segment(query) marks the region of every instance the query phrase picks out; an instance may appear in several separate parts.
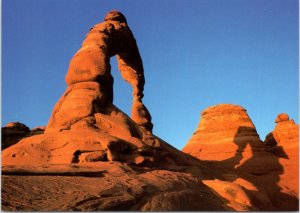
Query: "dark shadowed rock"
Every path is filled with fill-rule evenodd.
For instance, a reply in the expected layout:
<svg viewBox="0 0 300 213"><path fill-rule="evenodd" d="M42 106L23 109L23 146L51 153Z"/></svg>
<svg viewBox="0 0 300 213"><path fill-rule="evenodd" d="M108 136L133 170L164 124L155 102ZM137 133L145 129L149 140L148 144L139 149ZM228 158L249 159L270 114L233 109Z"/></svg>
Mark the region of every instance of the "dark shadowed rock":
<svg viewBox="0 0 300 213"><path fill-rule="evenodd" d="M2 127L2 133L1 131L2 137L2 150L6 148L15 144L23 138L26 137L27 134L29 134L30 130L26 125L19 122L10 122L4 127Z"/></svg>
<svg viewBox="0 0 300 213"><path fill-rule="evenodd" d="M42 126L34 128L30 130L25 124L18 122L9 122L6 126L2 127L1 133L2 139L2 150L7 148L17 143L24 138L29 137L34 135L43 134L45 130L45 127Z"/></svg>

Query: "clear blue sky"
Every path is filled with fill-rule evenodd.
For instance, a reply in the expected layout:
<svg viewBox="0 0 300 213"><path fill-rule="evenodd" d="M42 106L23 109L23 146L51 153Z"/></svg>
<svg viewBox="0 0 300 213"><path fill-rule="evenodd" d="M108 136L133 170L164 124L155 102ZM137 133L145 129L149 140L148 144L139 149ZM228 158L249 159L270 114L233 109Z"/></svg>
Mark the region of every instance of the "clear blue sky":
<svg viewBox="0 0 300 213"><path fill-rule="evenodd" d="M112 9L117 9L124 13L137 41L144 65L146 81L144 101L153 118L154 133L179 149L185 145L198 125L201 111L210 106L222 103L231 103L240 105L246 108L262 140L274 128L276 115L286 111L298 124L298 0L138 0L2 0L2 126L11 121L20 121L32 128L39 125L46 125L55 104L66 89L64 78L68 68L69 60L80 47L85 35L93 25L102 21L105 14ZM130 113L131 103L131 87L121 79L114 57L111 61L115 80L115 105L127 113Z"/></svg>

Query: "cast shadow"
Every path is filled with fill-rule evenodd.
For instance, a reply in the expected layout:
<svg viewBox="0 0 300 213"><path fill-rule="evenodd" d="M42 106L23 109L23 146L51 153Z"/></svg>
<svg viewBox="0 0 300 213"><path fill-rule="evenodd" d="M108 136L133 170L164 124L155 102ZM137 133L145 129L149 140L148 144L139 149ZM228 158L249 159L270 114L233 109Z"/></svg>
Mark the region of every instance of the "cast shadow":
<svg viewBox="0 0 300 213"><path fill-rule="evenodd" d="M246 187L245 188L249 195L259 206L266 210L275 210L294 211L299 209L299 202L298 198L292 195L281 192L281 187L277 184L280 180L280 175L284 173L284 167L280 164L279 158L284 158L288 159L288 156L285 152L283 147L277 145L275 138L274 139L275 141L272 147L268 147L261 141L260 141L255 129L250 127L241 126L238 129L234 137L234 143L238 146L234 156L228 159L218 162L218 164L224 171L228 173L227 178L230 181L234 181L239 178L241 178L249 182L255 186L257 190L250 189ZM266 193L270 199L263 198L262 193ZM224 176L226 180L226 174ZM234 174L236 175L229 175Z"/></svg>

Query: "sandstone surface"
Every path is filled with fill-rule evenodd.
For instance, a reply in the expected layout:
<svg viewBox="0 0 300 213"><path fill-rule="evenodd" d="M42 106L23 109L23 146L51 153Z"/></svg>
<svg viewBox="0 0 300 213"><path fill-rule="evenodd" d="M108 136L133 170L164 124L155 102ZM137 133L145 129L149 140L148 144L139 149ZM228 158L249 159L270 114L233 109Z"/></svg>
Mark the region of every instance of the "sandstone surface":
<svg viewBox="0 0 300 213"><path fill-rule="evenodd" d="M222 177L206 182L222 199L227 199L231 206L235 206L235 209L246 210L250 210L260 209L277 211L280 210L295 210L299 209L298 184L298 127L293 121L289 120L287 115L281 115L276 119L277 125L274 131L267 136L267 140L264 144L260 139L250 118L242 107L235 105L222 104L216 106L210 107L202 112L200 123L191 139L184 148L183 151L192 155L202 160L202 163L214 169L220 173ZM239 203L229 198L220 181L224 181L237 184L238 186L228 187L235 191L242 186L248 197L243 196L247 204L250 198L252 206L246 205ZM278 141L283 141L280 145Z"/></svg>
<svg viewBox="0 0 300 213"><path fill-rule="evenodd" d="M230 211L234 210L239 211L249 211L258 210L251 201L251 200L248 194L243 189L241 185L231 182L227 181L215 180L206 180L202 181L208 186L213 189L213 190L217 196L218 196L228 204L223 206L225 209Z"/></svg>
<svg viewBox="0 0 300 213"><path fill-rule="evenodd" d="M191 138L183 149L183 151L196 157L202 160L225 160L231 158L235 158L236 161L240 160L242 153L249 149L248 144L254 149L260 146L260 140L253 123L244 108L240 106L231 104L218 104L220 105L213 106L206 109L201 113L201 120L196 130Z"/></svg>
<svg viewBox="0 0 300 213"><path fill-rule="evenodd" d="M137 211L178 211L182 210L191 211L223 211L222 202L201 182L200 178L185 172L139 167L118 162L100 162L98 163L85 163L74 165L50 165L42 167L33 166L29 167L22 167L6 166L2 179L3 189L2 196L2 209L6 211L104 211L120 211L124 210Z"/></svg>

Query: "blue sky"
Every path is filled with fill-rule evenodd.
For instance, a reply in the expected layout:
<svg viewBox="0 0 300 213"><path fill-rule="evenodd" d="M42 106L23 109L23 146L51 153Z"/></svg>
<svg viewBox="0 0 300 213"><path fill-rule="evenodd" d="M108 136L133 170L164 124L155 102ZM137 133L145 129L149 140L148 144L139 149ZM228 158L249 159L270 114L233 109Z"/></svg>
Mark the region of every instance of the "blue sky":
<svg viewBox="0 0 300 213"><path fill-rule="evenodd" d="M152 115L154 126L154 133L180 150L185 145L198 125L201 111L210 106L222 103L231 103L240 105L246 108L262 140L274 128L276 115L286 111L298 124L298 80L298 0L139 0L2 0L2 126L11 121L20 121L31 127L47 124L53 107L67 87L64 80L70 59L79 48L86 34L93 25L102 21L106 13L113 9L119 10L125 15L137 41L144 65L146 82L144 102ZM115 80L114 87L115 105L130 115L131 108L131 87L121 79L114 58L111 58L112 70Z"/></svg>

